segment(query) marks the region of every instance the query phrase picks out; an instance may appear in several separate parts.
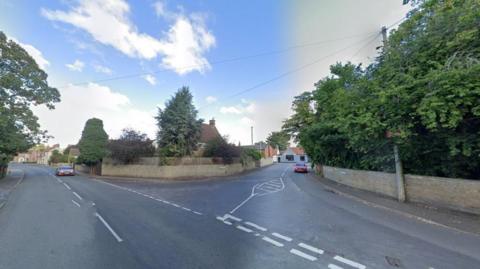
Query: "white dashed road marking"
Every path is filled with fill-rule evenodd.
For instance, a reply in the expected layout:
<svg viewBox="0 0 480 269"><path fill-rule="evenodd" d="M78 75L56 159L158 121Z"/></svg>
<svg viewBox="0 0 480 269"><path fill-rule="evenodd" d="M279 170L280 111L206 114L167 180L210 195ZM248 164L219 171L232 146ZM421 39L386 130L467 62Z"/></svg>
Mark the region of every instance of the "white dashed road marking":
<svg viewBox="0 0 480 269"><path fill-rule="evenodd" d="M236 228L245 232L250 233L254 230L252 230L250 229L240 225L237 225Z"/></svg>
<svg viewBox="0 0 480 269"><path fill-rule="evenodd" d="M285 246L281 243L266 236L265 236L261 238L263 239L261 240L263 240L278 247L282 247Z"/></svg>
<svg viewBox="0 0 480 269"><path fill-rule="evenodd" d="M282 235L278 233L274 233L276 232L272 233L272 235L276 237L284 240L289 242L292 241L292 238Z"/></svg>
<svg viewBox="0 0 480 269"><path fill-rule="evenodd" d="M80 200L84 200L83 199L79 194L74 191L73 190L73 194Z"/></svg>
<svg viewBox="0 0 480 269"><path fill-rule="evenodd" d="M330 269L343 269L343 267L338 266L334 264L329 264L328 267Z"/></svg>
<svg viewBox="0 0 480 269"><path fill-rule="evenodd" d="M291 249L290 252L291 253L298 256L306 259L311 261L315 261L318 259L315 257L310 255L296 249Z"/></svg>
<svg viewBox="0 0 480 269"><path fill-rule="evenodd" d="M100 219L100 220L104 225L110 232L115 238L118 242L122 242L124 240L118 236L118 235L111 227L103 218L100 214L96 213L95 212L95 216Z"/></svg>
<svg viewBox="0 0 480 269"><path fill-rule="evenodd" d="M364 265L351 260L345 258L337 255L333 258L338 261L359 269L364 269L367 267Z"/></svg>
<svg viewBox="0 0 480 269"><path fill-rule="evenodd" d="M62 184L69 190L71 190L70 186L68 184L64 183Z"/></svg>
<svg viewBox="0 0 480 269"><path fill-rule="evenodd" d="M77 206L77 207L81 207L81 205L80 204L73 200L71 200L73 204Z"/></svg>
<svg viewBox="0 0 480 269"><path fill-rule="evenodd" d="M244 223L249 226L250 226L262 231L267 231L267 229L254 223L250 222L249 223L248 221Z"/></svg>
<svg viewBox="0 0 480 269"><path fill-rule="evenodd" d="M299 243L298 246L299 246L306 249L319 254L323 254L324 252L323 250L309 245L303 243Z"/></svg>

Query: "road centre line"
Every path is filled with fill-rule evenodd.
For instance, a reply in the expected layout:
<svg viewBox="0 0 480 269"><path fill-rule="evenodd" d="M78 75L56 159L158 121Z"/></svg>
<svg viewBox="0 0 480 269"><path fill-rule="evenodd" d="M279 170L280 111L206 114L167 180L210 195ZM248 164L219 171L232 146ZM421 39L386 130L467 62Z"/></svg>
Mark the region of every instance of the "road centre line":
<svg viewBox="0 0 480 269"><path fill-rule="evenodd" d="M254 231L250 229L240 225L237 225L236 228L240 230L244 231L248 233L252 232Z"/></svg>
<svg viewBox="0 0 480 269"><path fill-rule="evenodd" d="M343 269L343 267L338 266L334 264L329 264L328 267L330 269Z"/></svg>
<svg viewBox="0 0 480 269"><path fill-rule="evenodd" d="M364 269L367 267L364 265L351 260L345 258L337 255L333 258L338 261L346 264L359 269Z"/></svg>
<svg viewBox="0 0 480 269"><path fill-rule="evenodd" d="M324 254L324 250L311 246L307 244L301 243L300 243L297 245L303 248L319 254Z"/></svg>
<svg viewBox="0 0 480 269"><path fill-rule="evenodd" d="M69 190L71 190L70 186L68 184L64 183L62 184Z"/></svg>
<svg viewBox="0 0 480 269"><path fill-rule="evenodd" d="M216 219L224 223L224 224L231 225L232 225L232 223L228 221L221 217L217 216Z"/></svg>
<svg viewBox="0 0 480 269"><path fill-rule="evenodd" d="M73 204L74 204L78 207L81 207L81 205L75 201L73 200L71 200Z"/></svg>
<svg viewBox="0 0 480 269"><path fill-rule="evenodd" d="M285 246L281 243L266 236L263 236L262 239L263 240L278 247L282 247Z"/></svg>
<svg viewBox="0 0 480 269"><path fill-rule="evenodd" d="M96 212L95 215L96 217L100 219L100 220L104 225L111 233L115 238L118 242L122 242L124 240L118 236L118 235L111 227L103 218L100 214Z"/></svg>
<svg viewBox="0 0 480 269"><path fill-rule="evenodd" d="M79 194L74 191L73 190L73 194L80 200L84 200L83 199Z"/></svg>
<svg viewBox="0 0 480 269"><path fill-rule="evenodd" d="M262 231L267 231L267 229L254 223L250 222L246 221L248 222L243 222L247 225L255 228Z"/></svg>
<svg viewBox="0 0 480 269"><path fill-rule="evenodd" d="M275 232L271 234L276 237L284 240L289 242L292 241L292 238L282 235L278 233Z"/></svg>
<svg viewBox="0 0 480 269"><path fill-rule="evenodd" d="M312 261L316 261L317 259L316 257L312 256L301 251L296 249L291 249L290 252L291 253L298 256L306 259Z"/></svg>
<svg viewBox="0 0 480 269"><path fill-rule="evenodd" d="M193 213L199 215L204 215L202 213L195 211L192 210Z"/></svg>

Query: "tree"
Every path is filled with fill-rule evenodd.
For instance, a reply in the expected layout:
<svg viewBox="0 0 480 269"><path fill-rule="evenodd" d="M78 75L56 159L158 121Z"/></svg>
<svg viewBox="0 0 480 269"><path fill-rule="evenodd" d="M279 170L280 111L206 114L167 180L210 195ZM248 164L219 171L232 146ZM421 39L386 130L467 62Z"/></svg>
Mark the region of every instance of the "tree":
<svg viewBox="0 0 480 269"><path fill-rule="evenodd" d="M273 132L268 136L266 140L267 144L275 148L277 147L281 150L283 151L283 150L287 149L290 140L290 136L287 132L283 131L278 131L280 132Z"/></svg>
<svg viewBox="0 0 480 269"><path fill-rule="evenodd" d="M53 150L51 155L48 161L50 162L48 163L56 163L54 164L61 163L67 163L68 161L68 155L63 154L58 151L60 150Z"/></svg>
<svg viewBox="0 0 480 269"><path fill-rule="evenodd" d="M478 28L480 3L476 0L441 1L437 0L416 1L414 10L409 14L408 19L392 32L388 39L387 46L373 64L364 69L359 65L337 63L331 66L331 76L319 80L312 92L307 92L297 97L294 102L294 115L284 122L284 130L296 136L314 162L350 168L389 171L393 170L392 143L398 145L406 173L480 179L480 75L480 41ZM396 134L387 139L386 133Z"/></svg>
<svg viewBox="0 0 480 269"><path fill-rule="evenodd" d="M152 143L153 141L148 138L146 134L136 131L132 129L123 129L122 134L119 139L111 140L108 143L107 148L109 152L109 156L113 159L117 160L125 164L133 163L137 161L141 157L150 157L154 155L155 149Z"/></svg>
<svg viewBox="0 0 480 269"><path fill-rule="evenodd" d="M46 132L41 130L37 118L31 110L31 106L46 105L49 109L53 109L55 103L60 101L60 94L56 89L49 86L47 80L47 74L42 70L38 66L32 57L19 45L13 41L8 39L4 33L0 31L0 177L5 171L8 163L16 153L25 151L32 146L41 142L47 138Z"/></svg>
<svg viewBox="0 0 480 269"><path fill-rule="evenodd" d="M81 138L78 144L80 153L79 161L91 167L91 173L93 173L93 166L99 163L106 156L107 152L106 148L108 141L108 137L107 133L103 130L103 124L102 120L96 118L92 118L87 121L83 130Z"/></svg>
<svg viewBox="0 0 480 269"><path fill-rule="evenodd" d="M202 119L197 119L197 111L192 102L192 95L187 87L183 87L178 90L172 98L166 102L164 111L159 108L157 117L156 117L158 129L157 138L160 155L164 157L179 157L191 155L197 147L198 141L200 140Z"/></svg>

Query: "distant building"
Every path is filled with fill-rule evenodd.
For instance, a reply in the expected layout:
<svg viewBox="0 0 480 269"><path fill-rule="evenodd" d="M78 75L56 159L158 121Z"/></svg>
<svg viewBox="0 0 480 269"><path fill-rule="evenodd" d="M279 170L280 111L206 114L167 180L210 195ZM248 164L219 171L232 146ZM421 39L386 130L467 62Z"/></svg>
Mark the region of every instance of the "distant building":
<svg viewBox="0 0 480 269"><path fill-rule="evenodd" d="M309 158L308 157L305 153L303 149L304 148L296 147L289 147L279 156L277 157L277 161L280 162L309 162Z"/></svg>
<svg viewBox="0 0 480 269"><path fill-rule="evenodd" d="M52 146L46 146L41 144L36 146L35 146L30 149L26 152L24 153L20 153L16 156L14 158L14 162L25 163L27 163L48 164L48 161L51 155L54 150L60 150L59 144L56 144Z"/></svg>
<svg viewBox="0 0 480 269"><path fill-rule="evenodd" d="M273 147L262 141L258 142L253 145L247 145L242 147L245 148L251 148L255 149L261 153L262 153L263 157L267 158L271 158L278 155L279 154L279 150Z"/></svg>

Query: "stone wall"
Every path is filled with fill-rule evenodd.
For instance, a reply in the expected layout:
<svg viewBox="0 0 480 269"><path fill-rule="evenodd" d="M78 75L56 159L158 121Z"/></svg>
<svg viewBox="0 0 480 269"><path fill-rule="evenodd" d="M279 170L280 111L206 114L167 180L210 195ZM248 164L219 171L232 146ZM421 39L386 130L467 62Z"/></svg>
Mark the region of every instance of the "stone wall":
<svg viewBox="0 0 480 269"><path fill-rule="evenodd" d="M432 205L476 214L480 214L480 181L476 180L471 180L412 175L405 175L405 185L406 197L408 201L418 202ZM379 172L347 169L323 166L323 176L329 179L348 186L377 193L391 197L397 198L395 174Z"/></svg>

